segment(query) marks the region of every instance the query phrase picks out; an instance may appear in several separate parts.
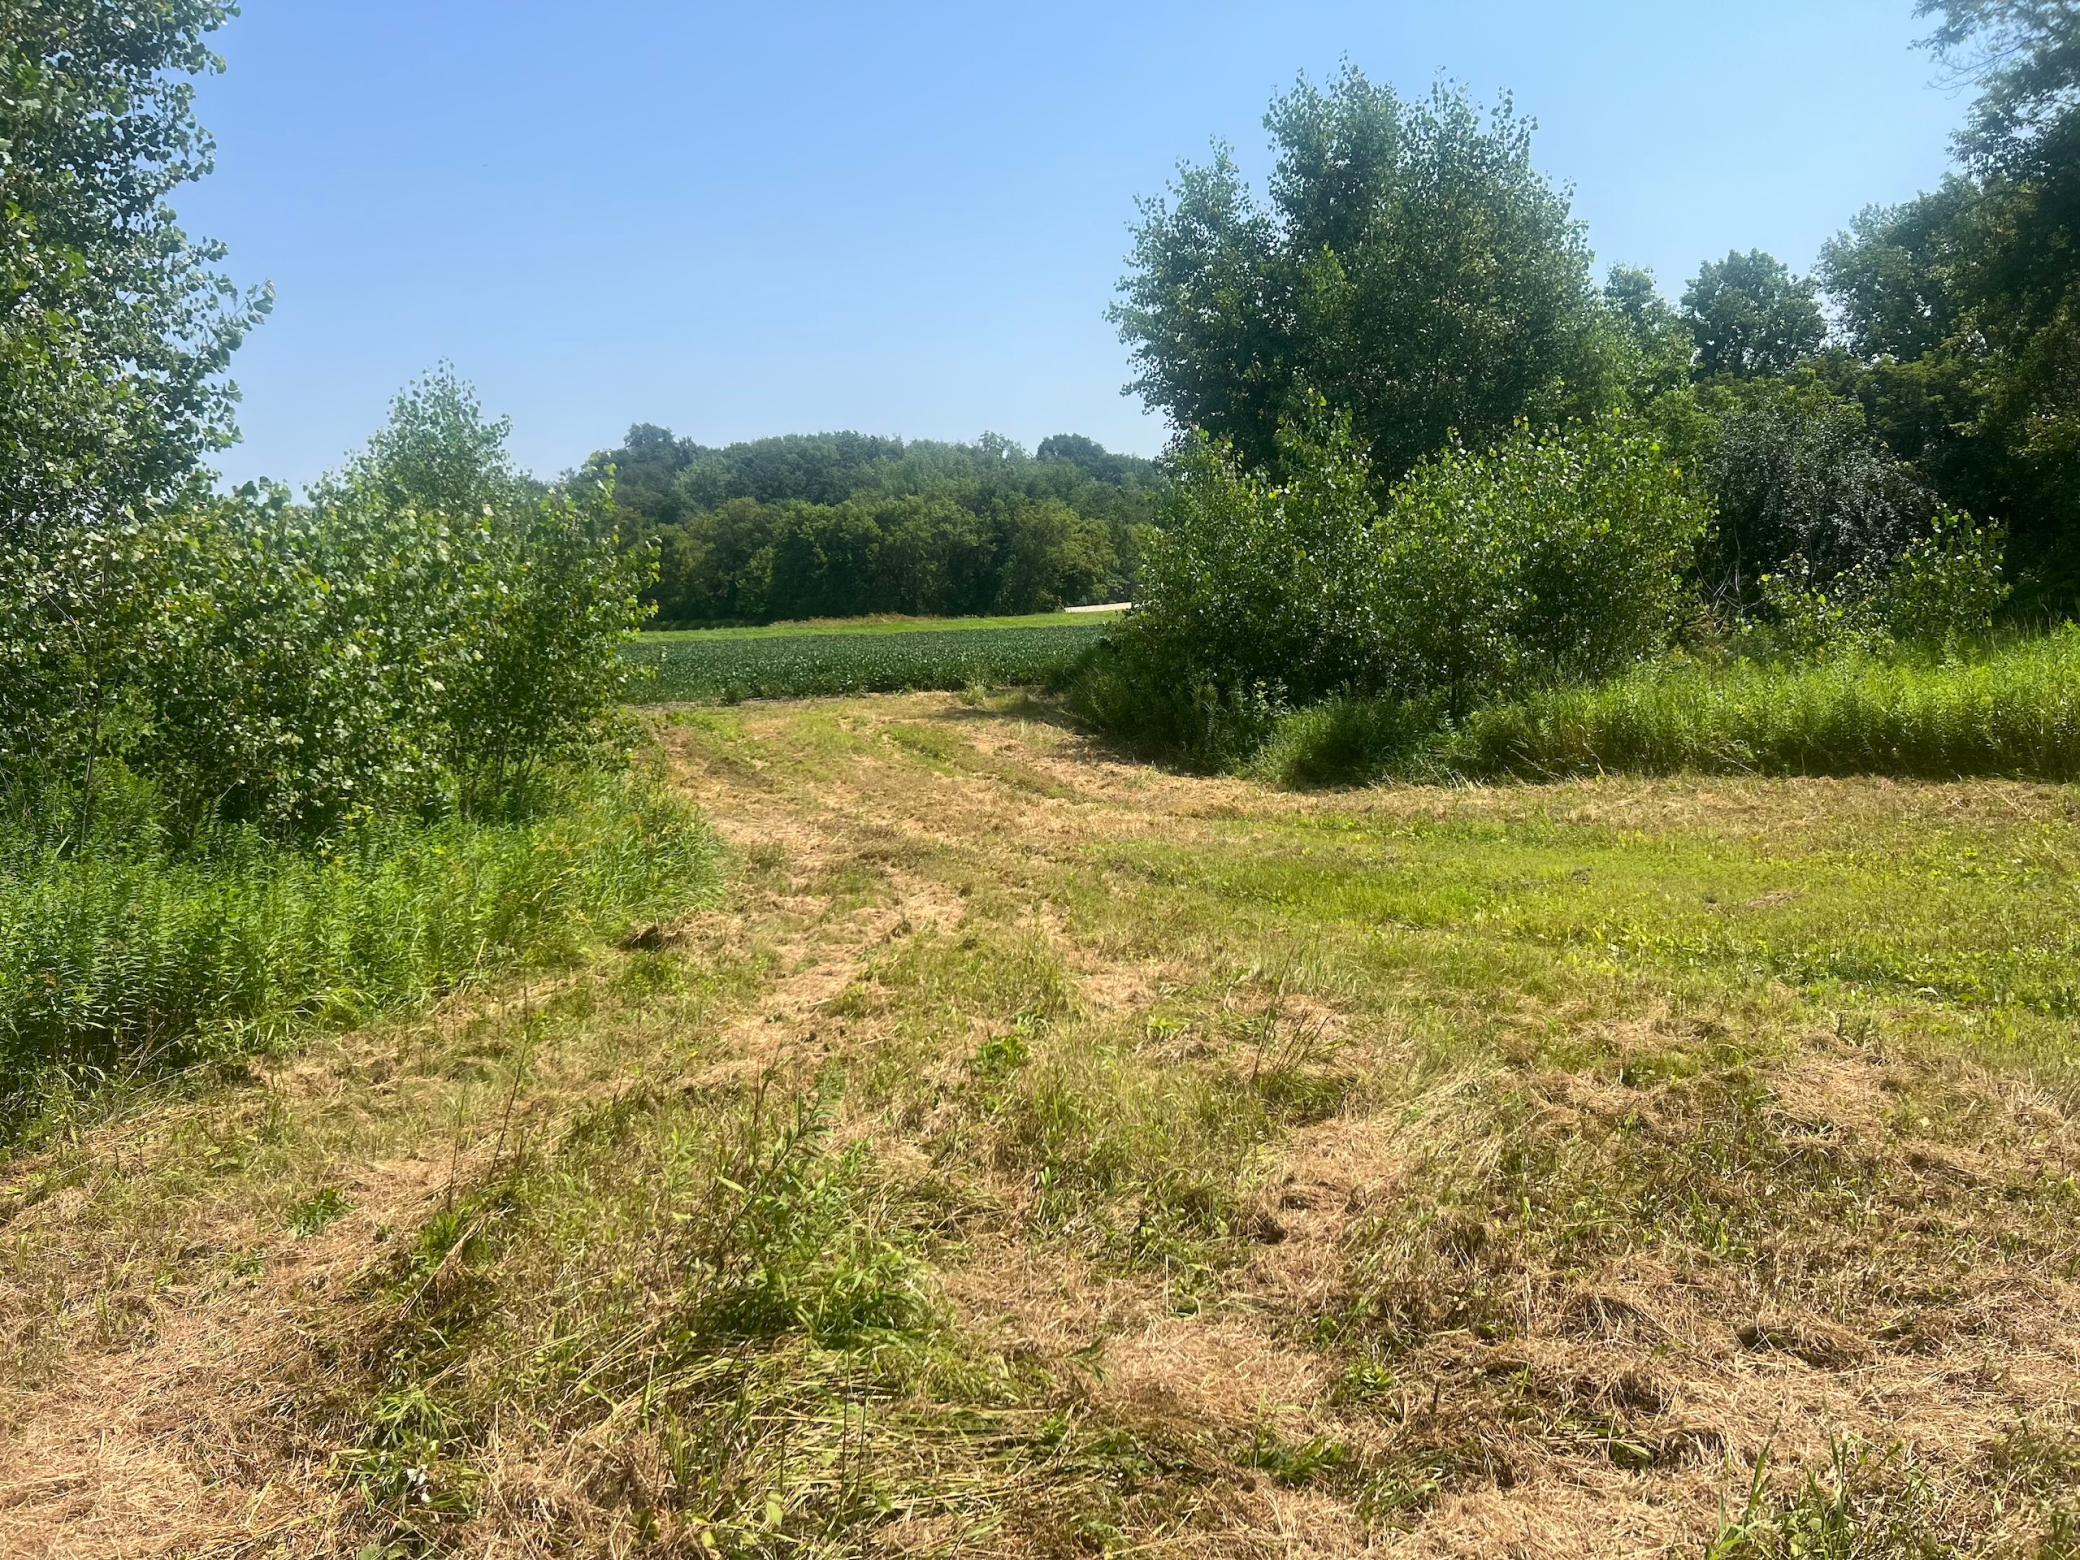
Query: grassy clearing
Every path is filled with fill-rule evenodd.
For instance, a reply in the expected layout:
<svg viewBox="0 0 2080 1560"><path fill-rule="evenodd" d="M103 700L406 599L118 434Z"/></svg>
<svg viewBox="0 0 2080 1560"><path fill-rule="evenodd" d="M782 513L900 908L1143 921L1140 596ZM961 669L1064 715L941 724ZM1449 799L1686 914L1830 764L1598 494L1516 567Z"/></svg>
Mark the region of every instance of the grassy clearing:
<svg viewBox="0 0 2080 1560"><path fill-rule="evenodd" d="M1478 710L1454 730L1405 709L1354 700L1328 704L1287 718L1257 762L1257 772L1293 784L1354 784L1391 776L1549 779L1602 772L1821 775L1877 774L1930 779L1982 776L2061 781L2080 778L2080 628L2019 640L1967 658L1937 662L1850 657L1815 665L1779 666L1745 661L1660 663L1595 687L1565 689Z"/></svg>
<svg viewBox="0 0 2080 1560"><path fill-rule="evenodd" d="M676 635L645 635L627 650L639 670L638 695L651 702L734 702L745 699L1043 684L1059 674L1105 632L1107 614L1049 614L1037 619L899 620L852 630L839 625L812 625L800 630L718 630Z"/></svg>
<svg viewBox="0 0 2080 1560"><path fill-rule="evenodd" d="M1750 778L1391 790L1315 799L1104 761L1031 701L912 698L674 712L663 732L688 788L737 848L731 909L532 996L342 1038L250 1085L123 1119L10 1170L0 1312L17 1363L0 1375L1 1467L36 1468L0 1499L0 1542L65 1523L87 1549L425 1554L1431 1555L1444 1553L1913 1556L2070 1554L2080 1465L2080 1193L2072 928L2080 901L2080 818L2065 787Z"/></svg>
<svg viewBox="0 0 2080 1560"><path fill-rule="evenodd" d="M516 966L566 964L591 944L699 901L714 883L711 837L692 810L649 775L574 775L515 821L384 824L321 853L269 845L252 831L224 828L176 852L150 830L115 835L82 854L23 831L0 852L0 1131L15 1133L83 1088L142 1079L267 1048L312 1029L346 1027L452 989L465 979Z"/></svg>

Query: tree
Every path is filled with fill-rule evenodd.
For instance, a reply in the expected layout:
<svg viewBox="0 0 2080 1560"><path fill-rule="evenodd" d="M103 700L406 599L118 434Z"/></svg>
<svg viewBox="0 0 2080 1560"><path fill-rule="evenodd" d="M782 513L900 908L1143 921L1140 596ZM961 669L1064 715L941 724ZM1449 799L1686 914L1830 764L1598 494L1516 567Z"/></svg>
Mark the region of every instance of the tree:
<svg viewBox="0 0 2080 1560"><path fill-rule="evenodd" d="M333 491L357 485L382 504L394 508L412 508L463 523L539 490L537 485L520 474L507 453L511 419L486 417L476 391L444 362L405 387L392 401L389 420L338 474L329 475L314 486L314 498L323 503Z"/></svg>
<svg viewBox="0 0 2080 1560"><path fill-rule="evenodd" d="M1940 504L1912 467L1870 433L1862 405L1833 395L1818 383L1763 379L1704 386L1699 395L1711 422L1699 474L1716 516L1702 559L1706 585L1726 605L1745 610L1760 601L1761 580L1798 560L1823 586L1851 573L1881 577L1928 528Z"/></svg>
<svg viewBox="0 0 2080 1560"><path fill-rule="evenodd" d="M1590 278L1589 253L1566 196L1531 165L1531 125L1506 98L1484 118L1461 92L1441 88L1412 104L1350 67L1324 91L1304 80L1273 102L1264 121L1278 155L1266 204L1257 200L1225 147L1206 164L1182 164L1166 198L1144 200L1120 297L1109 313L1136 361L1132 389L1181 425L1208 430L1253 464L1276 468L1280 426L1318 394L1347 412L1380 480L1392 480L1456 431L1479 443L1501 434L1520 416L1550 419L1601 408L1622 392L1622 341Z"/></svg>
<svg viewBox="0 0 2080 1560"><path fill-rule="evenodd" d="M221 68L203 40L232 13L220 0L0 0L0 542L21 541L65 522L106 519L121 510L168 497L186 484L202 456L229 441L234 392L220 377L234 348L267 309L268 293L239 293L219 270L222 247L188 238L166 201L174 190L210 171L213 147L192 116L193 76Z"/></svg>
<svg viewBox="0 0 2080 1560"><path fill-rule="evenodd" d="M1926 45L1942 59L1957 83L1978 85L1981 94L1954 145L1964 170L1912 202L1865 211L1823 253L1823 270L1854 359L1845 387L1861 399L1885 440L1928 474L1948 502L2005 521L2015 560L2031 575L2037 604L2066 609L2080 596L2080 533L2071 496L2080 485L2080 5L2071 0L1923 0L1917 14L1939 20Z"/></svg>
<svg viewBox="0 0 2080 1560"><path fill-rule="evenodd" d="M1679 389L1690 382L1695 347L1689 329L1680 315L1662 298L1651 270L1617 263L1609 269L1602 296L1638 356L1633 378L1640 398L1646 401Z"/></svg>
<svg viewBox="0 0 2080 1560"><path fill-rule="evenodd" d="M1701 375L1747 377L1781 374L1818 353L1827 334L1814 280L1794 276L1784 264L1761 250L1730 252L1724 261L1705 263L1682 297L1683 317L1693 336Z"/></svg>
<svg viewBox="0 0 2080 1560"><path fill-rule="evenodd" d="M1159 471L1152 461L1112 452L1082 435L1052 435L1030 456L1008 439L986 434L972 444L896 440L846 432L774 438L708 449L640 424L621 448L592 456L579 479L617 471L616 496L633 535L658 545L661 569L651 596L666 622L762 621L776 616L898 612L963 615L1128 596L1143 547L1134 536L1154 515Z"/></svg>
<svg viewBox="0 0 2080 1560"><path fill-rule="evenodd" d="M2080 179L2074 155L2080 148L2080 4L2074 0L1918 0L1916 15L1941 19L1924 44L1943 60L1957 80L1976 84L1981 90L1968 124L1958 137L1958 149L1968 164L1985 174L2070 185Z"/></svg>

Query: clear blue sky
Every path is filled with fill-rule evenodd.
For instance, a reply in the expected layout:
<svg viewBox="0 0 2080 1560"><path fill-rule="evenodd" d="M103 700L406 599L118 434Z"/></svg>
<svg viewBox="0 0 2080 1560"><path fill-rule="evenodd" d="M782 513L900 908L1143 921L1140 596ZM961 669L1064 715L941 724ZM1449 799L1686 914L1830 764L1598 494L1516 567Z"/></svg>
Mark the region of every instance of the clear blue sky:
<svg viewBox="0 0 2080 1560"><path fill-rule="evenodd" d="M709 442L839 427L949 439L995 430L1029 445L1058 430L1153 454L1167 430L1120 393L1128 363L1103 312L1121 271L1133 201L1221 136L1261 174L1266 101L1302 71L1325 78L1342 58L1412 93L1447 71L1485 100L1505 86L1540 123L1536 160L1569 182L1599 260L1649 264L1672 297L1703 258L1760 245L1802 269L1860 205L1902 199L1939 179L1964 101L1935 87L1908 0L1757 0L1721 7L1644 0L1211 4L1174 0L1036 5L697 4L660 0L251 0L217 40L229 72L202 85L199 107L220 144L219 172L178 202L191 230L227 240L237 277L277 285L277 310L238 356L244 443L219 460L226 477L310 479L367 436L398 385L442 357L452 360L515 425L515 450L527 467L553 475L645 420Z"/></svg>

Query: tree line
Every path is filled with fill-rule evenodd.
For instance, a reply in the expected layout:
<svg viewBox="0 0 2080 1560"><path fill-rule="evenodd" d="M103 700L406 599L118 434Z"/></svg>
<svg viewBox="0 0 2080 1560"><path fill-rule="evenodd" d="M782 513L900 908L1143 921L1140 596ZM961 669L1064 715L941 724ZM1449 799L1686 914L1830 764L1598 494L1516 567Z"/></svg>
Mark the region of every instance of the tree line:
<svg viewBox="0 0 2080 1560"><path fill-rule="evenodd" d="M963 444L844 433L780 436L712 448L653 425L637 425L618 448L592 456L585 474L612 472L632 542L657 548L660 571L648 595L664 624L758 622L885 613L945 615L1020 613L1130 596L1155 515L1159 483L1155 462L1111 452L1082 435L1050 436L1031 452L994 434Z"/></svg>
<svg viewBox="0 0 2080 1560"><path fill-rule="evenodd" d="M1462 720L1479 702L1611 675L1678 645L1793 656L1849 647L1956 647L2010 613L2069 615L2080 592L2080 265L2080 13L2063 0L1922 0L1934 55L1981 94L1955 148L1960 166L1935 193L1856 215L1807 277L1757 249L1706 262L1672 302L1645 270L1619 264L1597 279L1583 226L1532 157L1532 127L1506 96L1487 113L1447 84L1411 101L1349 66L1325 87L1303 78L1265 114L1275 162L1261 195L1224 147L1141 205L1127 274L1111 313L1136 367L1132 388L1184 430L1137 614L1083 670L1074 699L1099 725L1223 764L1252 752L1289 709L1346 698L1388 701L1415 723Z"/></svg>
<svg viewBox="0 0 2080 1560"><path fill-rule="evenodd" d="M1943 186L1904 204L1854 213L1809 276L1756 249L1705 263L1673 302L1645 270L1619 264L1597 282L1583 225L1531 158L1531 126L1506 96L1489 114L1447 86L1411 102L1352 68L1324 87L1303 80L1265 115L1277 163L1261 198L1227 151L1182 168L1165 195L1144 202L1114 319L1136 363L1132 387L1182 428L1204 431L1249 468L1281 472L1280 438L1317 396L1349 418L1372 472L1389 484L1450 442L1480 449L1523 422L1540 428L1621 411L1642 420L1716 513L1698 564L1709 597L1733 613L1755 609L1766 578L1797 560L1825 579L1869 576L1955 509L2004 527L2023 606L2064 613L2080 592L2080 250L2080 18L2064 0L1921 0L1934 59L1980 91Z"/></svg>

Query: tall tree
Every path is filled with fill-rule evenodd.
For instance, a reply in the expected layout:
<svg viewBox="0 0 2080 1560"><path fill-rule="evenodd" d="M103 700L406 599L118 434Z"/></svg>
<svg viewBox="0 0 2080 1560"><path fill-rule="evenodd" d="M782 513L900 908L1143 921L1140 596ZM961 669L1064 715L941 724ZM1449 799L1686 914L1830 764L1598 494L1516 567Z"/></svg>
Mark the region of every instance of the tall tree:
<svg viewBox="0 0 2080 1560"><path fill-rule="evenodd" d="M1392 480L1454 433L1484 443L1524 416L1547 418L1599 408L1618 395L1625 370L1623 339L1591 280L1589 252L1566 195L1531 164L1531 124L1505 99L1485 117L1459 92L1441 88L1412 104L1350 67L1325 90L1304 80L1273 102L1264 121L1277 154L1267 204L1256 198L1225 147L1207 163L1182 165L1165 198L1142 201L1128 272L1110 315L1137 364L1133 388L1177 422L1224 437L1252 464L1277 466L1279 427L1318 394L1348 413L1379 477Z"/></svg>
<svg viewBox="0 0 2080 1560"><path fill-rule="evenodd" d="M233 349L267 307L267 293L239 293L219 270L222 248L187 236L167 202L172 191L209 171L214 147L192 116L193 76L221 68L204 41L233 11L218 0L0 0L0 541L17 540L67 520L103 518L181 487L203 455L228 440L233 392L220 378Z"/></svg>
<svg viewBox="0 0 2080 1560"><path fill-rule="evenodd" d="M1638 356L1634 377L1640 400L1649 400L1689 384L1695 352L1691 333L1681 316L1661 295L1651 270L1617 263L1609 269L1603 291L1604 299Z"/></svg>
<svg viewBox="0 0 2080 1560"><path fill-rule="evenodd" d="M2075 153L2080 150L2080 4L2074 0L1919 0L1916 15L1940 19L1925 45L1938 55L1958 80L1976 84L1981 92L1957 146L1967 162L1982 172L2070 185L2080 179Z"/></svg>
<svg viewBox="0 0 2080 1560"><path fill-rule="evenodd" d="M1731 253L1723 261L1705 263L1682 296L1683 316L1693 335L1700 374L1745 377L1781 374L1818 352L1826 339L1826 326L1813 280L1794 276L1782 262L1758 249Z"/></svg>
<svg viewBox="0 0 2080 1560"><path fill-rule="evenodd" d="M1934 191L1894 208L1865 211L1823 253L1823 270L1856 362L1853 385L1885 439L1932 478L1948 500L2006 521L2017 558L2033 570L2039 604L2069 608L2080 599L2080 516L2071 496L2080 488L2080 4L2073 0L1922 0L1916 12L1938 23L1926 42L1958 84L1978 86L1979 96L1954 145L1963 167Z"/></svg>

